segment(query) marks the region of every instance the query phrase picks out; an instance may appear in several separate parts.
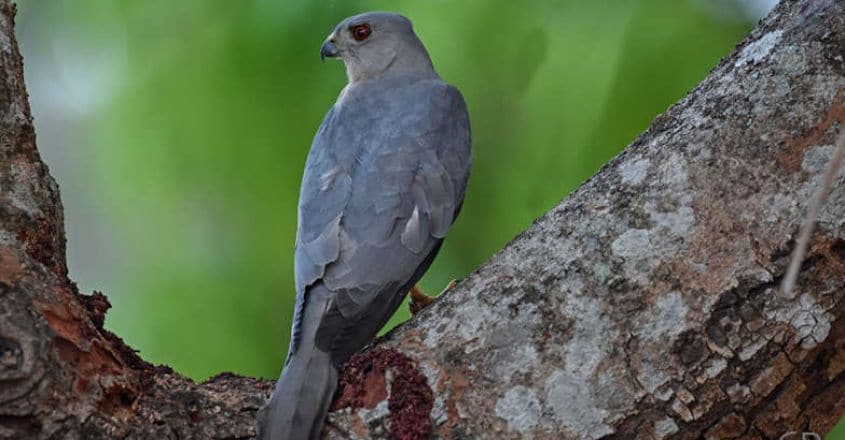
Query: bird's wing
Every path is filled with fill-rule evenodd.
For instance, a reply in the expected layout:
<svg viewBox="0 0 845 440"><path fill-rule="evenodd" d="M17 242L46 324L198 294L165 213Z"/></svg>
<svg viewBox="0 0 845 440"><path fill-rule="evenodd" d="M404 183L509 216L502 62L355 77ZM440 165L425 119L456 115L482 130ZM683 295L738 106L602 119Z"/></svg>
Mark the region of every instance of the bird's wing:
<svg viewBox="0 0 845 440"><path fill-rule="evenodd" d="M458 90L439 81L421 81L386 98L376 93L350 99L345 107L330 112L317 135L309 157L301 193L296 255L297 294L297 317L301 312L308 286L320 281L335 293L335 319L327 319L324 327L344 326L359 320L376 298L393 302L393 297L415 274L452 225L462 202L470 167L469 123L464 102ZM386 317L373 315L369 320L382 321ZM330 335L335 333L322 327L320 334ZM379 314L392 314L394 308L388 311L379 309ZM379 116L371 115L375 108Z"/></svg>

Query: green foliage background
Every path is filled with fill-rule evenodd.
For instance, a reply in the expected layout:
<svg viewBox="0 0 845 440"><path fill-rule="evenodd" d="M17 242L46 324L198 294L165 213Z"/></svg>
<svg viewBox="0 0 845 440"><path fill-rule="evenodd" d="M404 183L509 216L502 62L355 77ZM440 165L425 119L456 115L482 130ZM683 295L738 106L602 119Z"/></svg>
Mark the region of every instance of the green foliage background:
<svg viewBox="0 0 845 440"><path fill-rule="evenodd" d="M61 186L66 209L71 274L84 290L104 290L113 304L106 324L150 361L167 364L197 380L224 371L275 378L285 356L293 302L292 255L300 174L313 133L346 80L340 62L319 63L318 47L336 21L364 10L395 10L412 18L442 77L462 89L470 109L474 134L474 170L462 215L422 286L436 292L450 280L467 274L575 188L649 125L650 120L684 95L752 28L735 3L667 0L587 2L574 0L517 2L512 0L309 2L304 0L200 1L20 1L18 27L41 150ZM408 318L403 306L387 328ZM827 438L845 438L842 426Z"/></svg>

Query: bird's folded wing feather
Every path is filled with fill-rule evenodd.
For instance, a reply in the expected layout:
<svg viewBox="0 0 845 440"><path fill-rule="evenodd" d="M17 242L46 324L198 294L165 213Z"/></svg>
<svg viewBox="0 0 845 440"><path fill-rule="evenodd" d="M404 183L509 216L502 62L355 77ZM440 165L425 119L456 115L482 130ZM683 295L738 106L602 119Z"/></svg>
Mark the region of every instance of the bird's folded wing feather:
<svg viewBox="0 0 845 440"><path fill-rule="evenodd" d="M402 92L409 95L380 101L379 118L359 117L355 105L365 106L364 111L373 111L366 99L330 111L317 134L308 159L301 192L295 263L297 298L294 329L295 334L308 286L320 281L337 293L342 315L350 318L362 312L385 287L402 285L409 279L435 245L446 235L462 202L470 167L469 123L464 102L457 89L438 81L428 81ZM391 102L398 102L396 109L391 107Z"/></svg>

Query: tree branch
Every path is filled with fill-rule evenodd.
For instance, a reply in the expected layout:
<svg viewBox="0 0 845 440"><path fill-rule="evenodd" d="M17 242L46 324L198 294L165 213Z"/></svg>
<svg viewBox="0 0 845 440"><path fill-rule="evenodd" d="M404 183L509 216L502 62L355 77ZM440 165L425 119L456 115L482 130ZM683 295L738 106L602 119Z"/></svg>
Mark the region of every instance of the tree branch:
<svg viewBox="0 0 845 440"><path fill-rule="evenodd" d="M347 364L325 434L329 438L503 437L508 438L770 438L791 431L827 432L845 411L845 176L840 174L822 210L791 299L777 294L806 206L822 179L837 134L845 125L845 0L785 0L693 92L654 121L650 128L597 174L443 298ZM224 374L199 385L163 367L152 367L101 326L108 303L103 295L81 296L66 276L62 211L57 189L36 151L9 0L0 2L0 215L0 438L245 438L254 435L254 416L272 387L270 382Z"/></svg>

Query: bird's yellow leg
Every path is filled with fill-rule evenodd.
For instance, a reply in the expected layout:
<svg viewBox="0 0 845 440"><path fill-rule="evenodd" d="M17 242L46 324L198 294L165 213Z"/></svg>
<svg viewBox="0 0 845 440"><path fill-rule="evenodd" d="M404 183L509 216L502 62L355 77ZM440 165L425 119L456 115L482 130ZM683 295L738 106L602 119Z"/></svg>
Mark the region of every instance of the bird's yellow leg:
<svg viewBox="0 0 845 440"><path fill-rule="evenodd" d="M409 292L410 296L409 309L411 314L414 315L432 303L437 298L434 296L430 296L424 293L416 284ZM448 283L446 287L438 296L450 290L456 286L456 280L453 280Z"/></svg>

